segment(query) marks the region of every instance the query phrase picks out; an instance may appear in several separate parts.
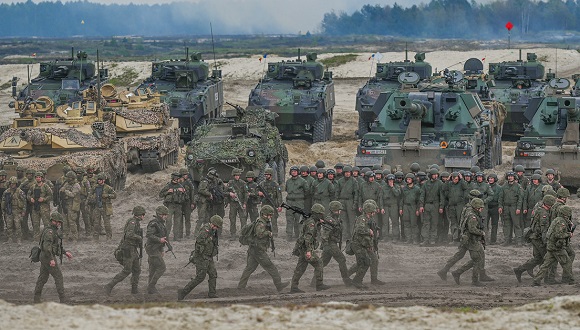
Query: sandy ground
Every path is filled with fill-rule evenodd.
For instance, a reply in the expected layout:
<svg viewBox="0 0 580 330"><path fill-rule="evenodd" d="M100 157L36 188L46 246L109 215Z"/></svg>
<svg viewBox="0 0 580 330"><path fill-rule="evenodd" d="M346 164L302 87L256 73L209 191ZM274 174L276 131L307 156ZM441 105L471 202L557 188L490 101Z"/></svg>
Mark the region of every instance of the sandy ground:
<svg viewBox="0 0 580 330"><path fill-rule="evenodd" d="M436 272L457 249L452 246L422 247L380 242L379 276L387 285L360 291L343 286L336 263L332 262L325 270L325 283L333 286L330 290L319 293L308 286L313 270L308 269L301 283L304 294L290 295L287 290L278 296L269 275L260 268L251 276L247 291L238 291L236 286L245 264L246 248L229 239L229 222L226 218L219 258L216 264L218 272L218 299L207 300L207 284L203 283L190 294L181 309L113 309L99 305L123 306L147 303L158 306L176 300L176 291L187 283L194 273L193 266L183 269L194 243L192 238L174 243L177 259L166 255L167 271L158 284L161 294L153 296L145 294L131 295L128 279L118 285L109 298L103 294L103 287L121 268L111 255L121 237L122 227L134 205L143 205L147 208L146 222L150 220L156 206L161 204L156 194L178 167L174 166L154 174L130 174L126 189L118 194L113 217L114 236L112 241L63 243L76 257L62 265L67 295L74 305L92 305L84 307L58 307L49 303L35 306L20 306L32 303L32 295L39 267L27 259L33 241L17 245L3 244L0 256L0 298L8 303L0 303L0 329L8 325L18 329L43 327L56 321L52 315L56 308L67 328L137 327L156 328L164 319L163 328L173 325L198 324L204 328L248 327L269 328L296 328L306 325L314 325L318 328L344 327L399 328L403 326L417 328L458 328L476 323L494 328L507 328L508 321L521 322L518 326L578 327L579 297L565 298L516 308L487 310L495 307L518 306L555 297L578 293L578 288L566 285L531 287L531 279L525 274L523 284L518 284L511 269L531 257L531 246L522 248L491 246L486 249L486 267L488 274L497 279L485 288L473 288L469 285L471 272L464 274L461 285L440 280ZM371 66L367 54L361 54L357 61L333 69L336 80L337 105L335 109L334 138L328 142L313 145L299 140L287 141L291 164L313 164L318 158L333 164L338 161L349 163L353 160L357 142L354 136L357 120L354 106L357 89L363 85ZM246 104L249 91L258 80L262 67L257 58L222 60L226 100L242 105ZM480 52L437 52L427 54L427 60L440 69L471 57L486 58L486 62L517 59L517 50ZM293 244L281 237L276 239L276 256L271 255L284 280L290 280L297 260L291 254ZM558 50L558 65L567 76L580 71L580 52ZM16 74L26 78L26 66L1 66L0 84ZM10 90L4 89L0 98L1 120L6 121L13 115L7 107ZM44 301L58 301L53 281L49 279L43 295ZM554 50L536 49L529 50L548 57L547 68L555 66ZM149 63L122 64L139 67L144 78L148 73ZM147 273L147 262L144 258L141 287L144 292ZM510 167L510 157L507 153L504 166L495 170L501 172ZM580 205L575 195L570 202L576 213ZM278 220L284 234L285 218L284 212ZM460 308L466 307L485 310L475 313ZM394 54L392 60L404 59L403 54ZM348 266L354 263L354 257L347 257ZM213 312L216 304L221 308L218 313ZM573 269L577 277L579 272L576 264ZM245 305L265 307L254 309ZM394 309L390 307L410 307L403 309ZM578 247L578 241L573 239L574 246ZM339 305L325 304L332 301ZM564 67L564 63L576 65ZM217 316L221 321L212 321Z"/></svg>

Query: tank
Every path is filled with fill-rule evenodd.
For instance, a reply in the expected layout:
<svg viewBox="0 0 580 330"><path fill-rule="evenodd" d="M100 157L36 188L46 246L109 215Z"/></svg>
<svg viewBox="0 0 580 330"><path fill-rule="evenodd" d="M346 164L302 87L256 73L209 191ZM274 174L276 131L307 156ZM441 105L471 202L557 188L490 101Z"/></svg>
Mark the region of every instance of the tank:
<svg viewBox="0 0 580 330"><path fill-rule="evenodd" d="M523 137L519 139L516 146L513 165L523 165L528 174L537 169L545 170L551 168L560 171L560 182L564 185L569 186L580 187L580 169L578 165L579 147L580 97L574 97L564 94L570 83L567 79L557 78L551 80L549 84L556 87L548 96L531 102L525 114L529 120L529 124L526 129Z"/></svg>
<svg viewBox="0 0 580 330"><path fill-rule="evenodd" d="M177 163L180 145L180 132L177 119L171 118L169 105L160 101L161 94L145 88L138 89L134 92L126 91L118 92L114 85L106 84L100 89L104 106L102 115L103 119L114 124L117 137L125 147L127 156L127 161L130 171L139 169L149 173L159 171Z"/></svg>
<svg viewBox="0 0 580 330"><path fill-rule="evenodd" d="M62 174L63 166L68 165L74 168L91 166L99 173L105 173L109 184L117 190L123 190L125 182L127 169L125 148L117 139L114 125L98 115L96 102L74 103L72 107L66 104L56 107L47 96L41 96L37 101L15 102L19 118L15 118L11 126L5 128L0 136L0 166L11 175L16 175L16 166L21 165L37 170L47 170L46 178L52 181L57 180Z"/></svg>
<svg viewBox="0 0 580 330"><path fill-rule="evenodd" d="M417 162L424 168L432 164L437 164L449 171L470 168L475 165L488 169L500 164L502 155L501 142L501 122L499 113L501 109L491 106L486 107L477 94L466 92L463 82L463 77L446 74L446 84L435 84L425 85L420 88L414 87L420 79L417 73L407 72L399 76L400 90L389 93L387 97L378 96L382 103L375 106L377 120L371 127L371 131L363 136L357 149L355 163L358 167L379 165L384 168L409 168L412 163Z"/></svg>
<svg viewBox="0 0 580 330"><path fill-rule="evenodd" d="M545 97L546 93L547 83L544 79L545 73L544 65L537 59L537 55L533 53L527 53L527 61L522 61L520 49L520 59L516 61L511 62L489 63L489 78L493 80L490 89L494 99L504 104L507 110L507 115L504 127L504 137L511 139L516 139L524 135L525 125L529 122L524 113L533 99Z"/></svg>
<svg viewBox="0 0 580 330"><path fill-rule="evenodd" d="M279 115L275 120L275 124L283 137L287 138L296 136L309 138L313 143L326 141L332 138L332 130L333 110L335 105L334 84L331 71L325 71L321 63L316 61L317 57L316 53L308 53L304 62L298 54L298 59L273 63L268 63L268 71L262 79L250 93L249 98L249 106L263 107Z"/></svg>
<svg viewBox="0 0 580 330"><path fill-rule="evenodd" d="M574 84L571 89L570 91L570 95L575 97L580 96L580 74L575 74L571 76L574 82Z"/></svg>
<svg viewBox="0 0 580 330"><path fill-rule="evenodd" d="M177 119L180 130L180 138L185 142L191 140L197 127L204 125L210 119L219 116L223 108L223 84L220 70L212 70L210 75L209 65L202 58L201 53L194 53L190 56L187 50L185 59L158 61L153 62L151 76L138 86L134 94L139 94L139 90L150 90L160 94L161 101L168 104L170 111L170 116Z"/></svg>
<svg viewBox="0 0 580 330"><path fill-rule="evenodd" d="M375 109L373 109L379 96L384 98L388 97L389 93L398 90L400 85L397 77L404 72L416 72L419 76L421 80L428 80L432 75L432 66L427 62L425 62L425 53L416 53L414 57L415 62L408 60L407 51L405 51L405 61L384 63L377 63L375 76L370 79L365 85L358 90L355 109L358 113L359 117L357 135L360 138L369 131L372 124L377 118Z"/></svg>
<svg viewBox="0 0 580 330"><path fill-rule="evenodd" d="M248 107L244 109L239 106L233 106L233 109L227 109L223 118L214 118L208 125L198 128L193 140L188 143L185 160L194 182L199 182L207 173L210 168L216 169L221 179L227 182L231 177L232 169L237 168L242 169L244 173L250 170L254 171L257 177L262 178L265 168L273 168L275 174L273 179L282 185L285 181L286 165L288 161L288 152L274 123L276 114L266 109L259 107Z"/></svg>
<svg viewBox="0 0 580 330"><path fill-rule="evenodd" d="M95 62L89 60L86 52L82 51L78 51L75 58L73 49L71 52L71 57L66 59L57 59L46 62L41 62L39 68L39 75L27 83L27 84L21 91L17 93L17 77L12 78L12 96L18 101L20 106L25 106L27 100L30 102L36 102L40 101L41 97L46 97L51 99L55 106L69 104L75 101L80 101L82 97L82 92L101 83L105 83L108 78L108 69L97 69ZM10 107L14 107L15 103L11 102Z"/></svg>

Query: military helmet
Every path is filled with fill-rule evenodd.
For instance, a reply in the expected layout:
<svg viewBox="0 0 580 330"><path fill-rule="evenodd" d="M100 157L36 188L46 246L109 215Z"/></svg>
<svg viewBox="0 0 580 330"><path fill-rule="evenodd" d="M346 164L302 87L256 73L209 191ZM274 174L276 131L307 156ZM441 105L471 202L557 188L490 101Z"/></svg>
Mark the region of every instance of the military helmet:
<svg viewBox="0 0 580 330"><path fill-rule="evenodd" d="M11 184L18 184L18 180L16 176L11 176L8 181L10 185Z"/></svg>
<svg viewBox="0 0 580 330"><path fill-rule="evenodd" d="M554 191L553 190L553 187L549 185L545 185L541 188L543 189L541 190L543 194L544 194L550 190Z"/></svg>
<svg viewBox="0 0 580 330"><path fill-rule="evenodd" d="M515 178L516 175L515 172L511 171L508 171L506 174L506 178L510 176L513 176Z"/></svg>
<svg viewBox="0 0 580 330"><path fill-rule="evenodd" d="M373 172L375 176L378 175L382 176L383 175L383 171L381 170L374 170Z"/></svg>
<svg viewBox="0 0 580 330"><path fill-rule="evenodd" d="M533 174L531 178L533 180L541 180L541 175L539 174Z"/></svg>
<svg viewBox="0 0 580 330"><path fill-rule="evenodd" d="M223 224L223 220L221 216L217 215L213 215L210 219L210 223L219 228L221 228Z"/></svg>
<svg viewBox="0 0 580 330"><path fill-rule="evenodd" d="M367 201L363 204L363 211L366 213L371 213L376 212L377 208L375 204L371 202Z"/></svg>
<svg viewBox="0 0 580 330"><path fill-rule="evenodd" d="M484 206L484 203L482 199L480 198L473 198L470 203L471 206L476 209L485 207Z"/></svg>
<svg viewBox="0 0 580 330"><path fill-rule="evenodd" d="M317 167L316 166L312 166L309 168L309 172L316 172L317 171Z"/></svg>
<svg viewBox="0 0 580 330"><path fill-rule="evenodd" d="M340 168L344 168L344 164L340 162L336 164L335 164L334 168L336 169Z"/></svg>
<svg viewBox="0 0 580 330"><path fill-rule="evenodd" d="M572 209L567 205L562 205L558 210L558 216L565 217L570 217L572 214Z"/></svg>
<svg viewBox="0 0 580 330"><path fill-rule="evenodd" d="M484 177L485 176L483 172L477 172L475 175L475 177Z"/></svg>
<svg viewBox="0 0 580 330"><path fill-rule="evenodd" d="M343 168L343 172L352 172L353 170L354 169L350 166L348 165Z"/></svg>
<svg viewBox="0 0 580 330"><path fill-rule="evenodd" d="M268 175L272 175L274 174L274 170L272 168L269 168L265 169L265 170L264 174Z"/></svg>
<svg viewBox="0 0 580 330"><path fill-rule="evenodd" d="M308 172L309 170L308 166L304 165L302 165L299 169L300 172Z"/></svg>
<svg viewBox="0 0 580 330"><path fill-rule="evenodd" d="M360 167L356 166L355 166L353 167L352 168L353 173L355 171L361 172L359 171L361 170Z"/></svg>
<svg viewBox="0 0 580 330"><path fill-rule="evenodd" d="M63 217L59 212L55 211L53 212L52 212L50 216L51 220L63 223L64 222L64 218Z"/></svg>
<svg viewBox="0 0 580 330"><path fill-rule="evenodd" d="M560 198L565 198L570 197L570 193L568 189L563 187L562 187L557 190L557 197Z"/></svg>
<svg viewBox="0 0 580 330"><path fill-rule="evenodd" d="M405 177L405 179L411 178L412 179L416 178L414 177L416 176L412 173L407 173Z"/></svg>
<svg viewBox="0 0 580 330"><path fill-rule="evenodd" d="M537 169L532 173L536 174L543 175L543 173L541 169Z"/></svg>
<svg viewBox="0 0 580 330"><path fill-rule="evenodd" d="M454 171L454 172L451 173L451 177L458 177L459 176L459 172Z"/></svg>
<svg viewBox="0 0 580 330"><path fill-rule="evenodd" d="M294 165L290 167L289 172L290 174L293 171L295 171L299 173L300 172L300 168L298 166Z"/></svg>
<svg viewBox="0 0 580 330"><path fill-rule="evenodd" d="M479 166L475 165L476 166L472 166L470 170L470 172L475 173L480 172L481 170Z"/></svg>
<svg viewBox="0 0 580 330"><path fill-rule="evenodd" d="M84 174L86 173L85 169L81 167L78 167L74 169L74 172L78 174Z"/></svg>
<svg viewBox="0 0 580 330"><path fill-rule="evenodd" d="M403 179L404 177L404 173L402 171L399 171L395 172L395 178L399 178Z"/></svg>
<svg viewBox="0 0 580 330"><path fill-rule="evenodd" d="M418 171L420 172L417 172L417 177L419 177L419 179L424 180L425 180L427 176L425 172L422 171Z"/></svg>
<svg viewBox="0 0 580 330"><path fill-rule="evenodd" d="M332 174L333 175L337 174L335 173L337 172L333 169L329 169L326 171L326 175Z"/></svg>
<svg viewBox="0 0 580 330"><path fill-rule="evenodd" d="M338 211L343 209L342 203L338 201L331 201L329 205L329 209L332 211Z"/></svg>
<svg viewBox="0 0 580 330"><path fill-rule="evenodd" d="M382 172L383 176L386 176L392 173L391 172L389 169L384 169Z"/></svg>
<svg viewBox="0 0 580 330"><path fill-rule="evenodd" d="M208 171L207 176L219 177L218 176L217 171L213 168L210 168Z"/></svg>
<svg viewBox="0 0 580 330"><path fill-rule="evenodd" d="M4 170L0 170L0 176L7 176L7 172Z"/></svg>
<svg viewBox="0 0 580 330"><path fill-rule="evenodd" d="M26 170L26 174L32 174L36 176L36 172L38 171L33 170L35 169L30 168Z"/></svg>
<svg viewBox="0 0 580 330"><path fill-rule="evenodd" d="M65 177L68 179L76 179L76 175L74 171L70 171L66 173ZM37 176L39 176L38 173Z"/></svg>
<svg viewBox="0 0 580 330"><path fill-rule="evenodd" d="M89 165L88 167L87 165L86 172L89 173L93 173L95 172L95 168L94 167Z"/></svg>
<svg viewBox="0 0 580 330"><path fill-rule="evenodd" d="M480 191L476 189L472 189L471 191L470 189L469 196L471 198L480 198L482 195Z"/></svg>
<svg viewBox="0 0 580 330"><path fill-rule="evenodd" d="M173 172L171 175L172 179L176 178L180 178L181 176L182 175L178 172Z"/></svg>
<svg viewBox="0 0 580 330"><path fill-rule="evenodd" d="M106 175L103 173L99 173L96 178L98 179L96 180L106 180Z"/></svg>
<svg viewBox="0 0 580 330"><path fill-rule="evenodd" d="M417 163L412 163L410 166L410 170L413 172L417 172L420 171L420 165Z"/></svg>
<svg viewBox="0 0 580 330"><path fill-rule="evenodd" d="M463 176L466 177L472 177L473 173L469 171L464 171Z"/></svg>
<svg viewBox="0 0 580 330"><path fill-rule="evenodd" d="M312 205L311 209L311 213L322 214L326 213L325 212L325 210L324 206L318 203L316 203Z"/></svg>
<svg viewBox="0 0 580 330"><path fill-rule="evenodd" d="M181 175L189 174L188 169L186 168L180 168L179 173Z"/></svg>
<svg viewBox="0 0 580 330"><path fill-rule="evenodd" d="M364 167L360 170L361 174L365 174L366 172L372 170L368 167Z"/></svg>
<svg viewBox="0 0 580 330"><path fill-rule="evenodd" d="M315 164L316 167L319 168L324 168L325 166L325 165L324 161L320 160L317 160Z"/></svg>
<svg viewBox="0 0 580 330"><path fill-rule="evenodd" d="M450 173L446 171L442 171L444 172L441 172L440 177L449 177L450 175Z"/></svg>
<svg viewBox="0 0 580 330"><path fill-rule="evenodd" d="M316 172L317 172L317 174L321 173L323 174L327 173L326 172L324 168L318 168Z"/></svg>
<svg viewBox="0 0 580 330"><path fill-rule="evenodd" d="M554 169L547 169L545 174L547 175L550 174L554 175L556 174Z"/></svg>
<svg viewBox="0 0 580 330"><path fill-rule="evenodd" d="M488 175L488 179L491 178L493 178L496 182L498 179L497 175L496 173L492 173Z"/></svg>
<svg viewBox="0 0 580 330"><path fill-rule="evenodd" d="M255 173L252 171L247 171L245 177L248 178L255 178Z"/></svg>
<svg viewBox="0 0 580 330"><path fill-rule="evenodd" d="M272 206L268 205L264 205L260 210L260 214L264 216L273 215L274 213L274 208Z"/></svg>
<svg viewBox="0 0 580 330"><path fill-rule="evenodd" d="M429 175L432 175L439 174L439 173L438 169L434 168L431 168L429 171Z"/></svg>
<svg viewBox="0 0 580 330"><path fill-rule="evenodd" d="M236 168L234 168L231 173L232 176L239 175L243 174L242 173L242 169Z"/></svg>
<svg viewBox="0 0 580 330"><path fill-rule="evenodd" d="M167 207L163 205L156 207L156 215L159 216L164 215L168 215L169 213L169 211Z"/></svg>
<svg viewBox="0 0 580 330"><path fill-rule="evenodd" d="M72 170L70 166L68 165L64 165L63 168L63 173L65 174Z"/></svg>
<svg viewBox="0 0 580 330"><path fill-rule="evenodd" d="M44 173L41 171L37 171L33 173L35 174L34 175L35 177L39 177L39 176L44 178ZM74 172L73 173L74 175Z"/></svg>
<svg viewBox="0 0 580 330"><path fill-rule="evenodd" d="M438 170L440 169L440 166L437 164L433 164L428 168L432 169L434 168Z"/></svg>
<svg viewBox="0 0 580 330"><path fill-rule="evenodd" d="M24 165L19 165L16 167L16 171L22 172L26 171L26 167L22 166Z"/></svg>
<svg viewBox="0 0 580 330"><path fill-rule="evenodd" d="M375 173L371 170L369 170L365 172L365 177L374 177L375 175Z"/></svg>
<svg viewBox="0 0 580 330"><path fill-rule="evenodd" d="M517 172L525 172L525 169L523 165L519 164L520 165L516 165L514 168L514 171Z"/></svg>
<svg viewBox="0 0 580 330"><path fill-rule="evenodd" d="M396 179L394 174L388 174L386 177L387 182L389 180L394 180Z"/></svg>
<svg viewBox="0 0 580 330"><path fill-rule="evenodd" d="M139 205L134 207L132 212L134 216L140 216L145 215L146 211L145 211L144 207L143 207Z"/></svg>
<svg viewBox="0 0 580 330"><path fill-rule="evenodd" d="M542 203L549 206L553 206L556 202L556 200L555 196L549 195L545 195L542 200Z"/></svg>

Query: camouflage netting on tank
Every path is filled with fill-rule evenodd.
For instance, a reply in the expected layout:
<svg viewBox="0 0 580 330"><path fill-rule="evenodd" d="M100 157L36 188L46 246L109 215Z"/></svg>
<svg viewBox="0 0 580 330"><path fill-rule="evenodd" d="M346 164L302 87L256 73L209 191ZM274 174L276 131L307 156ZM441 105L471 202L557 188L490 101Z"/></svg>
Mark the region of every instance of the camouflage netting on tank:
<svg viewBox="0 0 580 330"><path fill-rule="evenodd" d="M165 104L156 104L150 108L134 109L128 109L124 108L115 110L115 113L119 116L141 124L158 125L165 125L168 123L170 116L169 110L169 106Z"/></svg>
<svg viewBox="0 0 580 330"><path fill-rule="evenodd" d="M84 133L74 128L39 127L33 128L12 128L4 132L0 137L0 141L3 141L13 136L19 136L25 141L32 143L34 145L45 145L50 143L46 135L47 133L61 138L66 139L86 148L106 148L112 144L116 138L116 133L114 125L108 122L98 123L103 125L104 130L97 132L101 134L90 134Z"/></svg>
<svg viewBox="0 0 580 330"><path fill-rule="evenodd" d="M140 150L150 150L154 149L165 150L173 150L179 147L179 129L171 129L169 132L161 133L155 136L141 136L127 137L122 139L127 145L128 149L136 148Z"/></svg>

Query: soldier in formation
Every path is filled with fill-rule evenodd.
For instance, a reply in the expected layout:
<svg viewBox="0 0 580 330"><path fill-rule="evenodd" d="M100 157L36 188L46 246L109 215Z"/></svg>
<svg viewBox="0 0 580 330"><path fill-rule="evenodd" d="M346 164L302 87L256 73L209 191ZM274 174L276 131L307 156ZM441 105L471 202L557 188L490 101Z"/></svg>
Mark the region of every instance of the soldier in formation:
<svg viewBox="0 0 580 330"><path fill-rule="evenodd" d="M78 227L77 225L78 213L80 209L81 187L77 180L76 172L70 171L66 175L66 180L59 192L62 200L62 208L65 216L64 231L65 238L75 241L78 239Z"/></svg>
<svg viewBox="0 0 580 330"><path fill-rule="evenodd" d="M285 189L287 193L286 204L303 209L304 209L305 205L304 197L309 189L308 182L298 175L299 168L293 165L290 169L290 177L286 182ZM300 234L300 214L293 212L286 212L286 235L288 242L298 238Z"/></svg>
<svg viewBox="0 0 580 330"><path fill-rule="evenodd" d="M523 231L522 204L523 206L523 190L520 185L515 179L517 175L513 172L508 172L506 175L507 181L503 186L499 194L498 201L498 213L501 215L503 224L504 244L505 246L512 244L512 233L515 233L515 243L521 246L523 243L522 239Z"/></svg>
<svg viewBox="0 0 580 330"><path fill-rule="evenodd" d="M240 228L246 224L247 218L246 209L248 194L248 190L247 183L241 179L242 170L237 168L232 170L232 178L228 183L228 190L227 197L229 201L230 238L234 240L237 236L236 225L238 216L240 220Z"/></svg>
<svg viewBox="0 0 580 330"><path fill-rule="evenodd" d="M352 166L344 166L343 171L343 176L338 181L336 187L336 199L342 206L342 226L344 237L351 237L356 216L356 213L355 213L359 198L359 187L356 178L352 177ZM330 208L332 213L332 208Z"/></svg>
<svg viewBox="0 0 580 330"><path fill-rule="evenodd" d="M1 208L6 225L6 235L8 239L8 242L21 243L22 239L21 224L21 220L25 213L26 205L26 198L25 194L18 186L18 179L14 176L8 180L8 189L4 190L2 195Z"/></svg>
<svg viewBox="0 0 580 330"><path fill-rule="evenodd" d="M34 239L37 240L40 235L40 226L41 220L45 227L49 226L50 212L50 203L53 194L51 189L43 181L44 174L39 171L35 173L35 182L28 185L28 189L27 198L31 206L32 211L31 215L33 226Z"/></svg>

